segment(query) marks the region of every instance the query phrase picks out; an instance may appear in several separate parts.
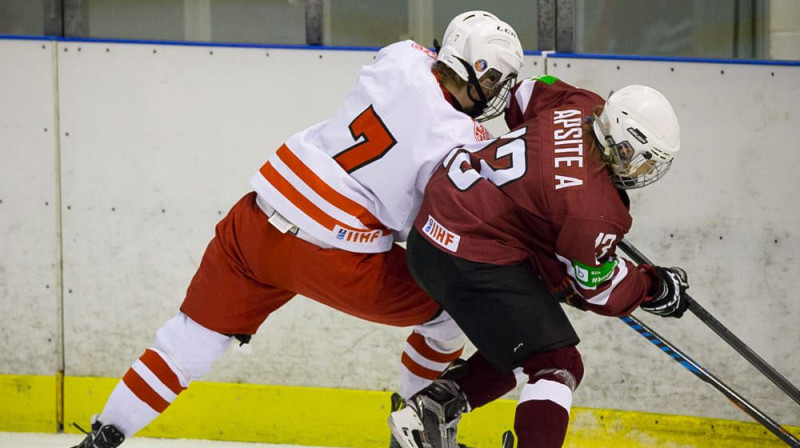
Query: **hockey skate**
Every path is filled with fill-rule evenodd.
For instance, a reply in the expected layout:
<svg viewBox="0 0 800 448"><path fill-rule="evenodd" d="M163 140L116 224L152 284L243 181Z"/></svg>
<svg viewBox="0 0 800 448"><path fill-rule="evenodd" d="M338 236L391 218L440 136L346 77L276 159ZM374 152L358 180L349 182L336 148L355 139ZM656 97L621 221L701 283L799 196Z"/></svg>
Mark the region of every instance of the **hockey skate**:
<svg viewBox="0 0 800 448"><path fill-rule="evenodd" d="M515 438L514 433L510 430L504 432L502 436L501 448L514 448Z"/></svg>
<svg viewBox="0 0 800 448"><path fill-rule="evenodd" d="M401 409L391 413L388 422L393 436L402 448L459 448L456 438L457 426L462 414L467 408L467 399L452 380L438 379L429 386L409 399L405 406Z"/></svg>
<svg viewBox="0 0 800 448"><path fill-rule="evenodd" d="M86 432L76 424L73 423L74 426L86 434L85 439L79 444L71 448L118 448L123 442L125 437L117 428L112 425L104 425L99 421L96 415L92 419L91 432Z"/></svg>
<svg viewBox="0 0 800 448"><path fill-rule="evenodd" d="M405 406L405 400L396 392L391 395L391 412L397 411L401 409ZM390 444L389 448L402 448L401 444L398 441L391 433L390 440Z"/></svg>

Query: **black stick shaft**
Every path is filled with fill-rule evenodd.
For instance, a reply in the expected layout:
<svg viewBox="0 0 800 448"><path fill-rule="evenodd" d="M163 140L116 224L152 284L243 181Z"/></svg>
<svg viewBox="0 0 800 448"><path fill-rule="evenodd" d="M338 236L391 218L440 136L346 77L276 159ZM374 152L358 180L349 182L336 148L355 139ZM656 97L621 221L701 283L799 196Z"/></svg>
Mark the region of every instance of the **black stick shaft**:
<svg viewBox="0 0 800 448"><path fill-rule="evenodd" d="M800 404L800 390L789 381L728 329L695 300L687 295L689 310L764 375L797 403ZM628 241L623 239L618 245L636 264L654 264Z"/></svg>
<svg viewBox="0 0 800 448"><path fill-rule="evenodd" d="M800 441L785 429L713 375L642 322L633 316L619 318L620 319L680 364L699 378L717 389L734 404L756 421L768 429L789 446L795 448L800 448Z"/></svg>

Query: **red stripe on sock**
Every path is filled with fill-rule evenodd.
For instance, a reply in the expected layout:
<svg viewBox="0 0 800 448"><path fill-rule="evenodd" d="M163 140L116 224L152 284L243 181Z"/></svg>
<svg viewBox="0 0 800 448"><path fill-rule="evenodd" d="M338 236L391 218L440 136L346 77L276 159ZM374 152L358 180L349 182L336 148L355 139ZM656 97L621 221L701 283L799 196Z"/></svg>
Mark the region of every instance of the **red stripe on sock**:
<svg viewBox="0 0 800 448"><path fill-rule="evenodd" d="M180 382L177 376L159 354L152 350L147 349L140 359L161 381L165 385L176 395L181 393L185 388L181 386Z"/></svg>
<svg viewBox="0 0 800 448"><path fill-rule="evenodd" d="M402 364L413 374L426 379L431 380L435 380L441 373L441 371L438 371L427 368L417 363L404 352L402 355L401 360Z"/></svg>
<svg viewBox="0 0 800 448"><path fill-rule="evenodd" d="M170 404L165 400L143 379L131 367L127 372L122 379L126 386L141 400L151 407L155 412L162 413Z"/></svg>
<svg viewBox="0 0 800 448"><path fill-rule="evenodd" d="M436 362L445 363L449 363L456 359L461 355L463 348L451 353L444 353L437 351L428 345L423 335L415 332L408 337L407 341L414 349L418 353L427 359Z"/></svg>

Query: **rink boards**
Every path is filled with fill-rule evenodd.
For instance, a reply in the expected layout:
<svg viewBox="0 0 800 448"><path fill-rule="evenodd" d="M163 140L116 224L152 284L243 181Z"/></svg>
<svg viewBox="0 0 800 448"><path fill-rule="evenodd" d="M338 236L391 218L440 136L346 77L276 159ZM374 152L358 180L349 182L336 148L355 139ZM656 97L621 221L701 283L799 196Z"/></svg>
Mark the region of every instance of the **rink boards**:
<svg viewBox="0 0 800 448"><path fill-rule="evenodd" d="M54 430L56 422L84 421L99 408L107 388L87 385L79 378L92 377L102 384L120 376L152 341L155 330L174 314L217 221L248 188L247 179L290 133L330 116L351 86L359 66L371 62L375 51L178 45L170 44L0 39L0 274L1 397L28 396L27 400L0 400L0 414L5 424ZM799 160L794 137L800 121L800 67L790 64L731 64L726 62L604 58L527 55L525 75L547 73L602 93L633 82L656 86L671 99L681 120L684 148L667 178L643 192L632 192L634 225L629 239L658 263L683 266L690 274L692 295L795 384L800 383L798 310L793 301L794 279L800 276L797 197ZM301 297L268 319L248 348L231 350L206 380L224 396L228 387L270 385L338 390L348 400L364 392L396 390L398 360L408 331L374 325L340 315ZM569 311L579 333L588 375L575 397L575 404L598 419L608 409L745 421L746 417L713 389L695 379L616 321ZM653 320L640 316L777 420L797 427L800 418L793 404L692 316L678 321ZM387 392L376 392L375 407L388 405ZM572 434L580 434L584 420L573 420ZM383 410L374 436L385 430ZM489 125L498 134L505 129L500 121ZM199 429L219 432L210 420ZM64 417L56 415L63 402Z"/></svg>

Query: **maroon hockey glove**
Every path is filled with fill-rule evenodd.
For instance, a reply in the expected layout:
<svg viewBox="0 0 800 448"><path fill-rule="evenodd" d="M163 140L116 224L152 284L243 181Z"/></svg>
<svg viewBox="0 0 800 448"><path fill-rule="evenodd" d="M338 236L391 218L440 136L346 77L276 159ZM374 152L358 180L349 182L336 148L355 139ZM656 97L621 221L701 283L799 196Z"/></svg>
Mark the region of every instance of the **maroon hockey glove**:
<svg viewBox="0 0 800 448"><path fill-rule="evenodd" d="M654 293L651 298L645 300L640 306L645 311L664 317L671 317L680 318L688 307L688 302L685 290L689 287L686 273L683 269L676 267L665 268L643 265L639 268L645 270L653 276L656 283L654 287Z"/></svg>

